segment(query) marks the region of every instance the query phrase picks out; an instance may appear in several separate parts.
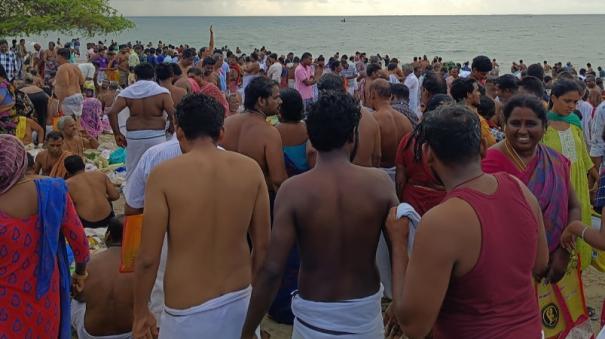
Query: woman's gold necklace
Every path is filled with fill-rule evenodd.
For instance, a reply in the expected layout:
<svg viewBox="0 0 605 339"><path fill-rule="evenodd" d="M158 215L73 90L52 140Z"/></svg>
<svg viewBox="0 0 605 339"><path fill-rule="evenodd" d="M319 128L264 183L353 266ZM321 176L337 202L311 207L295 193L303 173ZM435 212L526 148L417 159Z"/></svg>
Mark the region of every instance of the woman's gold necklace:
<svg viewBox="0 0 605 339"><path fill-rule="evenodd" d="M505 141L505 145L506 149L512 157L511 161L512 160L515 165L520 169L524 171L528 168L526 164L517 153L512 146L510 146L508 141Z"/></svg>

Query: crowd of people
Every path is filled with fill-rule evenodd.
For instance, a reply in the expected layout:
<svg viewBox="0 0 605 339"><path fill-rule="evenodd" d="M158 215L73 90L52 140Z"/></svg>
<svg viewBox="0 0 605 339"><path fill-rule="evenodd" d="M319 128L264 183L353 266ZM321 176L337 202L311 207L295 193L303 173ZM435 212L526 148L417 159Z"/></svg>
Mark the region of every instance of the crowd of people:
<svg viewBox="0 0 605 339"><path fill-rule="evenodd" d="M592 228L593 214L600 214L605 204L605 110L604 71L589 64L578 71L569 63L514 63L509 74L501 74L498 61L481 55L462 65L424 56L406 61L358 52L343 56L279 55L263 47L247 55L239 49L216 48L211 26L209 45L198 50L186 45L90 42L81 53L79 39L27 50L25 42L0 40L0 236L0 334L5 337L82 338L260 338L264 316L293 327L292 338L563 338L590 338L596 310L587 308L582 273L591 266L605 272L605 228ZM87 169L86 150L97 150L104 134L113 134L116 146L125 151L126 182L119 188L103 172ZM106 249L91 255L87 233L104 229ZM127 269L125 253L135 251L134 268ZM122 196L124 214L116 215L114 205ZM380 304L386 299L390 304L384 313ZM28 151L38 149L35 159Z"/></svg>

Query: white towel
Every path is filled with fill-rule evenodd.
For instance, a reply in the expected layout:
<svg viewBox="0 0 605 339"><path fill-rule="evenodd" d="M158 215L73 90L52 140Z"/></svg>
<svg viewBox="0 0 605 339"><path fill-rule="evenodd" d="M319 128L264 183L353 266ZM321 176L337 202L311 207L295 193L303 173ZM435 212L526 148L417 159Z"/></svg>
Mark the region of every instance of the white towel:
<svg viewBox="0 0 605 339"><path fill-rule="evenodd" d="M136 82L120 92L118 96L130 99L140 99L155 96L161 94L170 94L169 90L161 86L155 82L146 80L142 80Z"/></svg>
<svg viewBox="0 0 605 339"><path fill-rule="evenodd" d="M384 339L384 328L381 307L381 300L383 293L382 285L377 293L364 298L335 302L318 302L305 300L296 294L292 300L292 310L295 317L292 339L326 339L330 338L347 339ZM332 334L328 332L339 332L348 334Z"/></svg>
<svg viewBox="0 0 605 339"><path fill-rule="evenodd" d="M415 210L412 206L406 203L401 203L397 208L396 218L401 219L402 217L406 217L410 220L409 225L408 253L408 255L411 255L414 243L415 235L417 227L420 222L421 217Z"/></svg>
<svg viewBox="0 0 605 339"><path fill-rule="evenodd" d="M376 262L382 284L384 285L384 297L392 299L392 270L391 261L386 240L383 234L381 233L379 240L376 257ZM416 212L412 206L406 203L401 203L397 208L397 212L396 216L398 220L403 217L407 217L410 219L409 228L408 255L411 255L417 226L420 221L420 215Z"/></svg>

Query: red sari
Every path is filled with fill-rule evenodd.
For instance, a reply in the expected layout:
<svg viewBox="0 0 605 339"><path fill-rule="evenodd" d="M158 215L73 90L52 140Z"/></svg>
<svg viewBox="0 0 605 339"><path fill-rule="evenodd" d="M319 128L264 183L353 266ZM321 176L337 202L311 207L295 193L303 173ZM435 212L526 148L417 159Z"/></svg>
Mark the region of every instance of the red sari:
<svg viewBox="0 0 605 339"><path fill-rule="evenodd" d="M61 311L59 289L59 269L56 263L51 279L49 291L37 301L36 294L37 278L35 274L39 260L38 247L41 239L37 214L24 219L14 218L0 211L0 338L58 338ZM73 251L76 262L86 262L89 256L88 243L79 218L69 195L67 195L67 204L61 228Z"/></svg>

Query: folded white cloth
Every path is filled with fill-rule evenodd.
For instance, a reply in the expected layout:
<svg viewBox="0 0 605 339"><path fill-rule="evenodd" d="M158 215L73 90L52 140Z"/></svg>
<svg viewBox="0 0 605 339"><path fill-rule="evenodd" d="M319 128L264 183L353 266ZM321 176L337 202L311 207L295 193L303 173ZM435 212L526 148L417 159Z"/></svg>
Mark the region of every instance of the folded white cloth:
<svg viewBox="0 0 605 339"><path fill-rule="evenodd" d="M130 99L142 99L148 97L155 96L161 94L170 94L169 90L152 81L145 80L141 80L136 82L120 92L118 96Z"/></svg>
<svg viewBox="0 0 605 339"><path fill-rule="evenodd" d="M420 222L421 217L410 204L405 203L400 203L397 209L396 219L401 219L402 217L406 217L410 220L409 225L408 254L411 255L414 243L415 235L417 227Z"/></svg>
<svg viewBox="0 0 605 339"><path fill-rule="evenodd" d="M71 306L71 321L72 327L76 330L78 339L131 339L132 337L131 332L116 335L100 336L95 336L91 335L86 331L85 326L86 303L82 303L72 299Z"/></svg>
<svg viewBox="0 0 605 339"><path fill-rule="evenodd" d="M392 299L392 270L391 261L386 239L383 234L381 234L379 240L376 257L376 263L380 275L381 281L384 286L384 297ZM412 250L417 226L420 221L420 215L416 212L412 206L406 203L401 203L397 208L397 213L396 215L397 219L401 219L402 217L406 217L410 219L409 228L408 255L411 255Z"/></svg>
<svg viewBox="0 0 605 339"><path fill-rule="evenodd" d="M241 338L241 332L245 319L252 291L251 285L243 290L232 292L208 301L200 305L183 310L172 309L166 306L162 315L159 339L191 338L208 338L237 339Z"/></svg>
<svg viewBox="0 0 605 339"><path fill-rule="evenodd" d="M381 300L383 293L383 285L377 293L364 298L334 302L318 302L305 300L296 294L292 300L292 310L295 317L292 339L326 339L330 338L347 339L384 339L384 328L381 307Z"/></svg>

